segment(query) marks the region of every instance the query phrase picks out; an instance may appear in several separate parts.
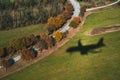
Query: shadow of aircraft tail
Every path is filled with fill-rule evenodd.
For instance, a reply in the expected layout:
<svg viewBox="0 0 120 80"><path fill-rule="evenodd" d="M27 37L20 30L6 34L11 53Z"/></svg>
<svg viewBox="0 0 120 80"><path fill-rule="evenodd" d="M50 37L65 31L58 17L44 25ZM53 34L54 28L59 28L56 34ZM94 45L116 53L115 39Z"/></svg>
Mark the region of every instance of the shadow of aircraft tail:
<svg viewBox="0 0 120 80"><path fill-rule="evenodd" d="M80 52L82 54L88 54L88 52L92 52L90 51L96 52L98 51L93 51L93 50L106 46L105 45L103 41L104 41L104 38L100 38L98 42L99 43L88 45L82 45L81 40L78 40L78 46L74 46L67 49L66 51L70 53L76 52Z"/></svg>

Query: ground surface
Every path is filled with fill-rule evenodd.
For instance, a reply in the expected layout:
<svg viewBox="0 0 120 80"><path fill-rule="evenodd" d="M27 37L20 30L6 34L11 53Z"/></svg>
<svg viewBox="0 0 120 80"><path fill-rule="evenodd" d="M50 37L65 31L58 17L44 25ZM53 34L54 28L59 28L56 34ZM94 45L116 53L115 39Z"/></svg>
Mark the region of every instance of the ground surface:
<svg viewBox="0 0 120 80"><path fill-rule="evenodd" d="M92 37L90 36L86 36L84 33L89 31L97 27L100 27L115 24L120 23L120 9L118 8L116 9L108 10L93 14L88 17L86 22L85 23L85 24L79 33L69 41L66 45L62 47L51 55L45 59L42 60L16 73L1 79L2 80L44 80L119 80L120 70L120 52L119 48L120 40L120 31L115 32L97 36ZM78 40L81 39L81 42L83 45L96 44L101 37L103 37L104 41L105 47L99 48L96 50L99 52L95 53L89 51L88 54L84 55L81 54L81 52L72 52L72 55L70 52L66 52L67 49L71 47L77 46Z"/></svg>
<svg viewBox="0 0 120 80"><path fill-rule="evenodd" d="M39 33L44 31L45 32L46 32L45 27L45 25L43 24L38 24L40 25L35 25L21 28L14 29L6 31L0 31L0 47L5 47L15 38L17 38L29 35L32 33L35 34L39 34Z"/></svg>
<svg viewBox="0 0 120 80"><path fill-rule="evenodd" d="M87 32L89 33L85 35L88 35L92 36L99 35L112 32L119 31L120 29L120 24L117 24L113 25L103 27L97 28L96 28L89 32Z"/></svg>

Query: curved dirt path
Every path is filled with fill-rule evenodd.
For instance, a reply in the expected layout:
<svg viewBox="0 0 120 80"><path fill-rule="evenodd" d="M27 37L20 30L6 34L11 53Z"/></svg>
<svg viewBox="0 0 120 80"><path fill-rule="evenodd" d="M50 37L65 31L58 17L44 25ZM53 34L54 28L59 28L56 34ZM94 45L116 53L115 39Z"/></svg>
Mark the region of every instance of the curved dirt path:
<svg viewBox="0 0 120 80"><path fill-rule="evenodd" d="M120 2L120 0L117 0L117 1L107 5L98 7L88 9L85 11L91 11L100 9L108 7L116 4Z"/></svg>

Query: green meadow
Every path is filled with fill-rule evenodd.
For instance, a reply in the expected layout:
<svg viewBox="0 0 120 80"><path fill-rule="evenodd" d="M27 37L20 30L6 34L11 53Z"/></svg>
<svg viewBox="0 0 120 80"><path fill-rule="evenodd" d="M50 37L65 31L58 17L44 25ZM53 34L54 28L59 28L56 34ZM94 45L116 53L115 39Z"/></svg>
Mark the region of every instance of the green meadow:
<svg viewBox="0 0 120 80"><path fill-rule="evenodd" d="M98 12L91 15L87 17L87 19L82 29L67 43L66 44L51 55L44 59L22 70L10 75L6 77L1 79L2 80L119 80L120 78L120 31L105 34L94 36L89 36L84 34L95 28L100 27L116 24L120 23L120 8L115 8L113 9L107 10ZM82 53L78 51L76 52L67 52L66 50L70 48L71 47L78 46L78 40L80 39L82 44L85 45L87 45L96 44L102 36L105 46L100 48L95 49L96 53L92 52L93 51L88 51L88 54L84 55L80 54Z"/></svg>
<svg viewBox="0 0 120 80"><path fill-rule="evenodd" d="M10 43L13 39L18 38L32 34L36 34L34 35L39 34L41 33L39 32L47 32L45 28L45 24L39 24L37 25L28 26L26 27L18 28L6 31L0 31L0 47L5 47L10 44Z"/></svg>

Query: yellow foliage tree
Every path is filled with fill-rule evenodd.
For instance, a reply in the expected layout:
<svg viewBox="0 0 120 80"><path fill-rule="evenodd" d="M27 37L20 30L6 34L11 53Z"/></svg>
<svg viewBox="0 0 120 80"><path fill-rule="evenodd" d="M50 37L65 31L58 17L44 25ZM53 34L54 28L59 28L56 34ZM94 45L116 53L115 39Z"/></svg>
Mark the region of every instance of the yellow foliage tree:
<svg viewBox="0 0 120 80"><path fill-rule="evenodd" d="M56 41L59 42L63 37L63 33L61 33L58 29L54 34Z"/></svg>
<svg viewBox="0 0 120 80"><path fill-rule="evenodd" d="M56 23L56 27L59 28L60 28L65 21L65 19L63 15L61 14L62 15L58 15L55 19Z"/></svg>
<svg viewBox="0 0 120 80"><path fill-rule="evenodd" d="M63 15L61 15L63 14L59 15L56 17L50 17L48 20L47 26L48 25L53 25L56 29L60 28L65 21L65 19Z"/></svg>

